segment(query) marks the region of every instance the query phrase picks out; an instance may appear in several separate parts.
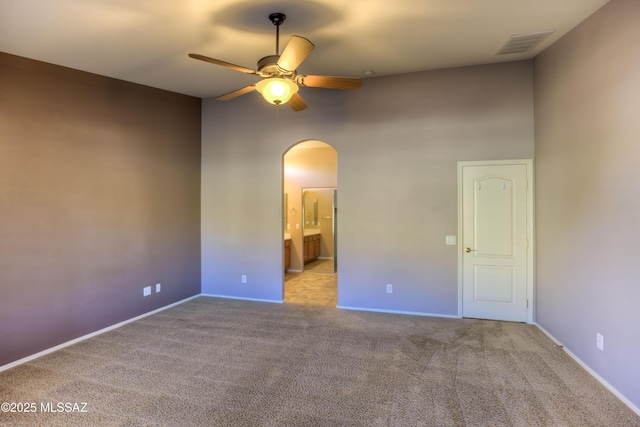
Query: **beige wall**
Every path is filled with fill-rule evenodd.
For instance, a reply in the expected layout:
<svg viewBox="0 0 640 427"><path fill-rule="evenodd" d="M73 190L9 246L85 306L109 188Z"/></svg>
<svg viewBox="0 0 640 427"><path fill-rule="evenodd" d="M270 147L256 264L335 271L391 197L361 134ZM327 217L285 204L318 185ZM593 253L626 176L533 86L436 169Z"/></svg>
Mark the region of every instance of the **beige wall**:
<svg viewBox="0 0 640 427"><path fill-rule="evenodd" d="M302 206L302 189L323 187L328 188L335 188L337 184L337 152L333 147L327 145L323 147L301 148L295 146L284 155L284 190L288 195L288 205L289 211L288 220L291 228L284 231L291 233L294 249L291 256L291 265L290 269L299 271L303 269L303 252L302 233L303 229ZM327 251L327 245L333 245L325 227L323 234L323 256L334 256ZM296 230L296 224L299 224L300 228Z"/></svg>
<svg viewBox="0 0 640 427"><path fill-rule="evenodd" d="M194 98L0 53L0 365L4 364L196 294L200 291L200 100ZM162 292L143 298L142 288L162 283Z"/></svg>
<svg viewBox="0 0 640 427"><path fill-rule="evenodd" d="M537 322L557 338L572 352L640 408L640 310L640 272L638 265L640 234L640 66L640 2L636 0L613 0L535 59L535 88L537 204ZM604 335L604 353L596 348L596 332Z"/></svg>
<svg viewBox="0 0 640 427"><path fill-rule="evenodd" d="M321 231L321 251L320 258L334 258L334 243L333 220L334 213L333 209L334 205L334 190L330 189L316 191L319 205L319 227Z"/></svg>

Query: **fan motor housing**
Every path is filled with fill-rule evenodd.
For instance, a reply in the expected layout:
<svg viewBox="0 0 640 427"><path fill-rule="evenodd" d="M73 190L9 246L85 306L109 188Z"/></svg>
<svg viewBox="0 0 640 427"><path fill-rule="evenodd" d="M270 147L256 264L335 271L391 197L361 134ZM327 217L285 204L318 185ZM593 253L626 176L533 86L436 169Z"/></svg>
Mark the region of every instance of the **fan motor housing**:
<svg viewBox="0 0 640 427"><path fill-rule="evenodd" d="M257 64L258 68L257 73L259 76L269 78L267 77L281 76L282 74L281 70L277 67L277 63L281 55L270 55L260 59Z"/></svg>

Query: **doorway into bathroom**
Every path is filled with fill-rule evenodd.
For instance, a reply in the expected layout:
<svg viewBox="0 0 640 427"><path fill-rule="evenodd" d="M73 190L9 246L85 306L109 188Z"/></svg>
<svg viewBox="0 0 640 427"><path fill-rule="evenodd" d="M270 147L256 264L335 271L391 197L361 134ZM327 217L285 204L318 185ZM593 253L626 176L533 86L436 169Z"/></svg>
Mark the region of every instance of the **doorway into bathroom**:
<svg viewBox="0 0 640 427"><path fill-rule="evenodd" d="M337 188L305 188L302 195L303 205L303 247L304 271L313 271L327 273L337 273L337 249L335 244L337 231Z"/></svg>
<svg viewBox="0 0 640 427"><path fill-rule="evenodd" d="M335 307L337 302L337 151L330 145L321 141L313 140L299 143L290 148L283 156L283 198L284 258L283 263L285 268L283 286L284 302L289 303L330 306Z"/></svg>

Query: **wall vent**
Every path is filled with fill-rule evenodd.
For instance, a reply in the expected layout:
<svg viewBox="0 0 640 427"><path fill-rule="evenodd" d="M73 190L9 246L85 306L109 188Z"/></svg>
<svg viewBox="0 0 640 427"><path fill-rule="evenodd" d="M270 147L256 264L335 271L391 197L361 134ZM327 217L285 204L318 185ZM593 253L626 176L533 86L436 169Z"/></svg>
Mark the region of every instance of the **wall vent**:
<svg viewBox="0 0 640 427"><path fill-rule="evenodd" d="M527 52L531 50L555 30L551 30L549 31L534 33L512 35L501 49L496 53L499 55L522 53Z"/></svg>

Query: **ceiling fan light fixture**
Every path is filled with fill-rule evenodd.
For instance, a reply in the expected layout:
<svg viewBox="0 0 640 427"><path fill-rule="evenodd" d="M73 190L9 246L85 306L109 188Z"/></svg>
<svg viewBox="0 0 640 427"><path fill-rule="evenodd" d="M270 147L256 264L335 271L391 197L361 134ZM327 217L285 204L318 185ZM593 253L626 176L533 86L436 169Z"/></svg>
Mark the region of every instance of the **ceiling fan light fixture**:
<svg viewBox="0 0 640 427"><path fill-rule="evenodd" d="M259 81L256 85L256 89L264 98L269 103L277 105L286 104L294 94L298 92L299 88L293 81L287 79L276 77L268 78Z"/></svg>
<svg viewBox="0 0 640 427"><path fill-rule="evenodd" d="M258 62L258 70L253 70L248 68L198 54L190 53L189 57L224 67L247 74L258 76L263 79L258 82L216 97L217 100L226 101L256 90L261 94L266 101L277 106L288 103L293 111L301 111L306 109L307 105L302 96L298 94L299 86L333 89L355 90L361 87L362 83L361 79L357 78L323 76L311 75L301 75L297 73L297 68L311 52L315 47L313 43L304 37L292 35L281 55L279 48L279 27L284 21L286 17L284 13L273 13L269 15L269 19L276 27L276 54L261 58Z"/></svg>

